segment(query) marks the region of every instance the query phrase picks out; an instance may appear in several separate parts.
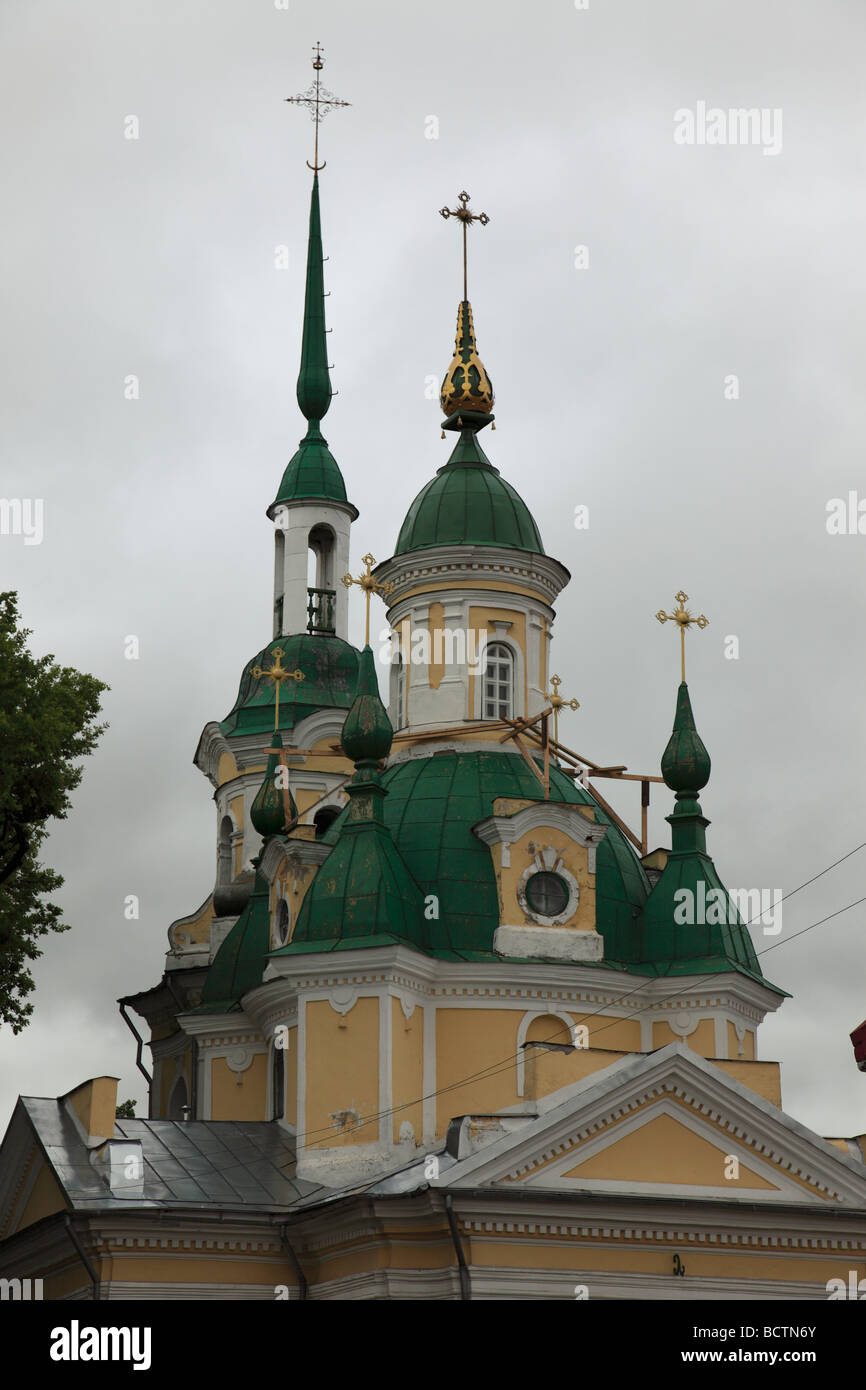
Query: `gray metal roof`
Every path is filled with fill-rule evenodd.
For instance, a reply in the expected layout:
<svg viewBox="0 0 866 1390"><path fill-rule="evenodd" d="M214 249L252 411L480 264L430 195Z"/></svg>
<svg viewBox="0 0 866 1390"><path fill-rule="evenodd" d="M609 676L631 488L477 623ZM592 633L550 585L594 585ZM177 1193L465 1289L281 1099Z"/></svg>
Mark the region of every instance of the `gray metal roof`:
<svg viewBox="0 0 866 1390"><path fill-rule="evenodd" d="M116 1197L90 1160L90 1153L67 1109L55 1099L20 1098L70 1204L75 1210L111 1206L128 1210L133 1206L157 1207L196 1206L221 1210L258 1208L283 1210L334 1197L334 1190L296 1177L296 1155L291 1136L275 1121L189 1121L117 1119L114 1138L141 1142L144 1162L144 1197Z"/></svg>

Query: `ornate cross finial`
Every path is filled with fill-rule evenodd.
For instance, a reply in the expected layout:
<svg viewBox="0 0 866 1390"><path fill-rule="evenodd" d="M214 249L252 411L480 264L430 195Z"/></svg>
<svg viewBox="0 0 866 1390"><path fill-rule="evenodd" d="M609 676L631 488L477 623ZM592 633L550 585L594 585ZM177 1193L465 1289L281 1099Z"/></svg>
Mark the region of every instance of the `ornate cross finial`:
<svg viewBox="0 0 866 1390"><path fill-rule="evenodd" d="M319 165L318 160L318 144L319 124L330 111L338 107L345 107L351 104L336 98L320 81L320 73L325 63L319 42L314 47L313 67L316 75L314 81L305 93L284 100L290 103L305 106L310 110L311 118L315 123L314 161L312 165L307 160L307 165L315 172L325 167L326 161Z"/></svg>
<svg viewBox="0 0 866 1390"><path fill-rule="evenodd" d="M282 648L278 647L273 650L274 662L270 668L264 668L258 665L252 668L251 674L257 679L264 677L273 680L276 691L275 714L275 730L279 729L279 709L280 687L283 680L291 679L298 681L305 679L304 674L300 669L290 672L282 667L282 658L285 654Z"/></svg>
<svg viewBox="0 0 866 1390"><path fill-rule="evenodd" d="M567 702L559 693L559 687L562 683L558 675L553 675L551 679L552 693L546 692L544 697L552 706L554 714L554 740L558 743L558 715L561 708L566 707L576 711L579 707L579 703L574 697Z"/></svg>
<svg viewBox="0 0 866 1390"><path fill-rule="evenodd" d="M463 190L458 196L459 207L455 209L448 209L447 206L440 209L440 214L443 218L456 217L462 225L463 250L464 290L463 300L468 300L467 283L467 229L474 221L478 221L482 226L486 226L490 219L486 213L474 214L468 208L469 194Z"/></svg>
<svg viewBox="0 0 866 1390"><path fill-rule="evenodd" d="M673 613L668 614L661 610L656 614L657 620L662 624L669 620L677 623L680 632L681 646L681 662L682 682L685 682L685 647L684 640L686 631L693 623L701 630L707 626L709 620L702 614L697 617L692 616L685 606L688 600L688 595L681 590L675 596L675 601L678 606Z"/></svg>
<svg viewBox="0 0 866 1390"><path fill-rule="evenodd" d="M369 644L370 622L370 600L373 593L385 595L390 594L393 588L393 584L389 582L378 583L372 576L371 569L376 562L374 557L369 553L362 557L362 562L366 567L365 573L355 579L348 573L342 577L342 583L349 589L353 584L361 587L365 594L366 602L366 627L365 646Z"/></svg>

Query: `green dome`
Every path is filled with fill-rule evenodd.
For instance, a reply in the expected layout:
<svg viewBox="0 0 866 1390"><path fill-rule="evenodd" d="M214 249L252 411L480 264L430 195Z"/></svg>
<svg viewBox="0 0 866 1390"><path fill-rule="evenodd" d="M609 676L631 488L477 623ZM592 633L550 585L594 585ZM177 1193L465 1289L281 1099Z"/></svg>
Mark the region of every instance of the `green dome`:
<svg viewBox="0 0 866 1390"><path fill-rule="evenodd" d="M288 671L299 669L304 673L304 681L283 680L280 695L280 729L291 730L304 718L321 708L349 709L354 699L358 675L359 652L345 641L334 636L298 634L288 637L276 638L247 663L241 678L238 696L232 709L219 726L224 736L268 733L274 729L275 691L273 681L264 676L254 677L254 667L271 668L276 648L283 651L282 665Z"/></svg>
<svg viewBox="0 0 866 1390"><path fill-rule="evenodd" d="M435 895L439 904L439 919L427 921L430 954L449 959L500 959L493 951L493 937L500 920L495 872L489 848L473 834L472 827L493 813L493 801L500 797L542 800L543 788L520 757L501 751L442 752L392 765L381 777L388 794L383 800L383 816L401 858L424 895ZM635 919L649 893L645 873L619 830L612 824L597 853L597 891L602 913L599 929L605 937L606 965L638 954ZM589 794L554 767L551 771L551 799L574 804L595 806L598 822L609 823ZM327 843L337 843L348 818L345 809L324 837Z"/></svg>
<svg viewBox="0 0 866 1390"><path fill-rule="evenodd" d="M673 731L662 758L661 769L666 786L675 791L700 791L709 781L711 766L710 756L696 729L687 684L683 681L679 686Z"/></svg>
<svg viewBox="0 0 866 1390"><path fill-rule="evenodd" d="M544 554L543 545L534 519L520 496L500 475L484 454L473 429L463 429L450 459L417 496L408 511L398 538L395 554L442 545L461 544L497 546Z"/></svg>
<svg viewBox="0 0 866 1390"><path fill-rule="evenodd" d="M271 506L310 499L333 500L347 504L346 488L339 466L330 451L317 423L312 421L307 432L285 470L276 496Z"/></svg>

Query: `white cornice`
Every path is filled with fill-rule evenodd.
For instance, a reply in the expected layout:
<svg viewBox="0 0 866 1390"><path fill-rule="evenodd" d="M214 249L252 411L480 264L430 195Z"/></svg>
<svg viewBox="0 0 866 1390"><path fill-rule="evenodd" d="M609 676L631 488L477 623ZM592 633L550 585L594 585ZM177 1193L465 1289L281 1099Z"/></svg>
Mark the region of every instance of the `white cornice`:
<svg viewBox="0 0 866 1390"><path fill-rule="evenodd" d="M674 1042L653 1053L629 1056L537 1103L542 1112L537 1121L517 1135L504 1138L448 1170L440 1185L486 1184L505 1178L525 1181L529 1172L575 1143L590 1137L651 1098L677 1097L694 1107L704 1119L716 1122L734 1138L782 1171L812 1184L822 1194L811 1196L811 1201L836 1200L866 1209L866 1177L856 1162L680 1042ZM762 1201L758 1194L750 1194L750 1201ZM811 1195L804 1191L801 1201L808 1202Z"/></svg>
<svg viewBox="0 0 866 1390"><path fill-rule="evenodd" d="M374 568L373 573L379 581L391 582L394 586L391 596L391 609L400 602L403 591L419 584L440 586L444 589L452 589L458 583L462 589L471 579L498 582L524 584L543 597L549 605L571 579L569 571L552 557L503 547L463 545L446 545L423 549L392 557Z"/></svg>

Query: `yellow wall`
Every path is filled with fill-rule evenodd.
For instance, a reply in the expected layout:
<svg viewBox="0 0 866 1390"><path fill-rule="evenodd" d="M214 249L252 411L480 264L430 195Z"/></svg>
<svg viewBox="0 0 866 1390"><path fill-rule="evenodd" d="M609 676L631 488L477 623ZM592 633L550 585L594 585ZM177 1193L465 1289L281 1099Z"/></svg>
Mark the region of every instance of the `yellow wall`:
<svg viewBox="0 0 866 1390"><path fill-rule="evenodd" d="M38 1170L35 1181L23 1208L20 1218L13 1224L12 1219L2 1233L3 1238L32 1224L55 1212L65 1210L66 1204L61 1190L40 1151L34 1151L27 1165L22 1187L27 1185L35 1166Z"/></svg>
<svg viewBox="0 0 866 1390"><path fill-rule="evenodd" d="M377 1114L379 1106L378 1072L379 1058L379 1000L375 997L361 997L345 1015L335 1012L326 1000L307 1002L305 1015L306 1097L305 1131L307 1144L328 1147L377 1142L378 1138L378 1121L364 1124L361 1128L336 1129L333 1113L352 1109L365 1118Z"/></svg>
<svg viewBox="0 0 866 1390"><path fill-rule="evenodd" d="M217 783L220 787L240 774L234 757L231 753L225 752L220 755L218 763L217 774Z"/></svg>
<svg viewBox="0 0 866 1390"><path fill-rule="evenodd" d="M420 1103L401 1108L409 1101L421 1096L424 1092L423 1071L423 1010L417 1005L407 1020L399 1000L391 998L392 1055L393 1138L397 1143L401 1124L406 1121L412 1124L416 1140L420 1144L423 1134L423 1109Z"/></svg>
<svg viewBox="0 0 866 1390"><path fill-rule="evenodd" d="M668 1183L686 1186L714 1186L778 1191L778 1186L765 1180L741 1163L738 1178L725 1179L726 1155L730 1150L715 1145L672 1117L662 1114L566 1172L564 1177L578 1179L600 1179L641 1183Z"/></svg>
<svg viewBox="0 0 866 1390"><path fill-rule="evenodd" d="M287 1122L293 1125L297 1125L298 1065L298 1028L294 1026L288 1029L288 1046L285 1051L285 1075L286 1079L284 1116Z"/></svg>
<svg viewBox="0 0 866 1390"><path fill-rule="evenodd" d="M256 1054L246 1071L236 1073L229 1068L225 1058L218 1057L211 1060L211 1120L264 1120L266 1116L267 1076L268 1057L264 1054Z"/></svg>
<svg viewBox="0 0 866 1390"><path fill-rule="evenodd" d="M430 603L428 617L428 629L430 636L430 660L428 668L428 684L433 689L438 689L444 674L445 661L444 616L444 605L439 602Z"/></svg>
<svg viewBox="0 0 866 1390"><path fill-rule="evenodd" d="M657 1050L676 1040L682 1041L705 1058L715 1058L715 1028L713 1019L704 1018L698 1024L696 1029L684 1039L674 1032L667 1021L653 1022L653 1049Z"/></svg>

